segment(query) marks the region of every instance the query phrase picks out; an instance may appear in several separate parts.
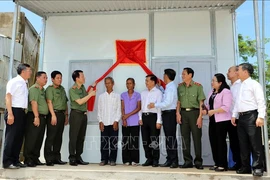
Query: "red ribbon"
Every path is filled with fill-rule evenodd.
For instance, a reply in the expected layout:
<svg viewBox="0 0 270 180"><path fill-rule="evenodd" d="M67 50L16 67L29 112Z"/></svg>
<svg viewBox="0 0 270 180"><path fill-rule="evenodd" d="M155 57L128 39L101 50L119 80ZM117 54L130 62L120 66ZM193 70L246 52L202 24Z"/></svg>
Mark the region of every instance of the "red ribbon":
<svg viewBox="0 0 270 180"><path fill-rule="evenodd" d="M135 52L129 49L125 51L126 58L127 58L133 62L134 62L140 65L147 75L152 74L153 74L151 70L139 59ZM110 74L113 69L119 65L122 61L125 61L125 58L122 58L120 61L118 57L118 60L103 74L100 78L95 81L96 85L101 81L109 74ZM93 111L94 107L95 100L95 96L92 96L88 101L87 107L88 111ZM165 84L160 78L159 80L160 82L164 89L165 89ZM91 88L91 86L89 86L87 90L87 93ZM94 90L96 90L96 86L95 85ZM145 44L145 39L144 42ZM135 41L130 41L133 42ZM145 54L145 51L144 52Z"/></svg>

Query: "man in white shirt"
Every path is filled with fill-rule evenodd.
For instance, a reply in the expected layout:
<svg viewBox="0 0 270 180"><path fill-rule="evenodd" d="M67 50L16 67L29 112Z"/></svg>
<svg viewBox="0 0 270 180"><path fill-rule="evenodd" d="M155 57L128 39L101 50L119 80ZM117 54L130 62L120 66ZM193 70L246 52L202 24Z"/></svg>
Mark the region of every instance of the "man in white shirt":
<svg viewBox="0 0 270 180"><path fill-rule="evenodd" d="M174 82L175 76L176 76L176 72L172 69L165 69L164 72L164 81L166 85L166 88L164 93L162 102L158 103L150 103L147 108L161 108L162 110L162 115L163 127L166 139L166 140L167 161L163 164L159 166L163 167L178 168L178 154L177 150L176 129L177 123L176 118L176 114L177 98L178 100L177 93L177 88Z"/></svg>
<svg viewBox="0 0 270 180"><path fill-rule="evenodd" d="M152 74L151 75L147 75L146 78L145 82L147 89L142 92L141 95L141 110L139 113L139 122L142 127L141 129L142 131L142 135L143 145L145 153L146 161L142 166L148 166L152 165L152 167L158 167L159 159L160 155L159 146L159 139L161 124L162 124L161 119L161 109L159 108L153 108L149 109L147 106L151 103L160 103L162 99L162 93L158 88L157 90L156 85L158 80L156 76Z"/></svg>
<svg viewBox="0 0 270 180"><path fill-rule="evenodd" d="M250 77L253 74L254 70L252 65L248 63L243 63L239 65L238 73L241 84L236 101L233 111L232 120L232 124L236 126L235 120L238 115L239 117L238 125L237 123L238 128L237 128L240 146L240 151L242 166L237 172L239 174L247 174L251 173L250 160L250 153L252 153L253 159L252 167L254 176L263 176L263 162L262 143L261 128L264 124L264 121L266 110L265 100L263 90L261 85Z"/></svg>
<svg viewBox="0 0 270 180"><path fill-rule="evenodd" d="M3 159L3 168L14 169L21 167L25 167L27 166L19 162L19 156L24 136L26 121L26 117L25 110L28 106L28 95L27 80L31 77L32 71L29 64L18 64L17 71L18 75L7 83L6 90L6 107L5 118L6 126L5 139Z"/></svg>
<svg viewBox="0 0 270 180"><path fill-rule="evenodd" d="M99 96L98 103L98 113L97 117L99 121L99 126L101 133L101 159L100 166L103 166L109 163L110 163L111 167L116 165L117 152L118 134L118 123L121 117L121 102L120 95L116 93L113 91L114 81L112 77L106 77L104 81L105 83L106 88L106 92L105 92Z"/></svg>
<svg viewBox="0 0 270 180"><path fill-rule="evenodd" d="M230 147L232 154L233 161L235 162L235 165L231 167L229 167L229 170L238 170L241 166L240 149L239 145L239 141L237 133L237 127L231 124L228 130L228 132L230 143ZM238 66L233 66L228 69L227 78L231 81L231 85L230 89L232 93L233 99L232 105L231 107L231 111L233 111L233 109L237 95L239 89L241 84L241 80L238 77ZM237 123L238 119L237 121L236 119L236 125Z"/></svg>

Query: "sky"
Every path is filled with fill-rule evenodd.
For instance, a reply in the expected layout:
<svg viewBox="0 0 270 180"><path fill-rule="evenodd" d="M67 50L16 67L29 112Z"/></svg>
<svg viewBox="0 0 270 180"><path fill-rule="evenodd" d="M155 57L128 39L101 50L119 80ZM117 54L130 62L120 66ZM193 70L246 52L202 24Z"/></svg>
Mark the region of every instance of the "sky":
<svg viewBox="0 0 270 180"><path fill-rule="evenodd" d="M251 39L255 39L255 34L254 19L253 14L254 16L253 7L253 1L251 0L247 0L236 10L237 16L237 33L241 33L244 37L248 35ZM42 28L42 18L33 13L23 8L21 8L21 12L25 12L26 16L28 19L32 24L38 32L39 34ZM265 36L266 38L270 38L270 1L266 0L265 1ZM0 12L14 12L14 4L12 0L6 1L0 0ZM265 49L266 54L270 55L270 43L268 43L265 47L266 51ZM259 0L259 14L261 19L261 1ZM261 20L260 18L260 22L261 24ZM255 61L254 59L251 61Z"/></svg>

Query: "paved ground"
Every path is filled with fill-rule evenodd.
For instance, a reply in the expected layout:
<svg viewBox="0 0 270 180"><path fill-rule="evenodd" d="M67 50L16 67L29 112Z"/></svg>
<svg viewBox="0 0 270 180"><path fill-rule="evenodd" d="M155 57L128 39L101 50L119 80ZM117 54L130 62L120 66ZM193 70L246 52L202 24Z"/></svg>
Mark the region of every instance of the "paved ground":
<svg viewBox="0 0 270 180"><path fill-rule="evenodd" d="M198 170L194 168L190 169L179 169L181 168L174 169L157 167L157 168L137 166L137 167L118 165L114 167L108 166L101 167L97 164L91 164L86 166L77 166L77 167L66 165L56 165L52 167L45 166L41 166L34 168L22 168L18 170L14 170L0 169L0 179L20 179L39 180L43 179L50 180L74 180L72 179L81 180L104 180L108 179L113 180L133 180L131 179L140 180L183 180L210 180L243 180L241 179L249 180L254 179L252 175L237 175L234 171L220 172L209 171L207 167L203 170ZM263 176L263 177L258 179L270 179L270 177Z"/></svg>

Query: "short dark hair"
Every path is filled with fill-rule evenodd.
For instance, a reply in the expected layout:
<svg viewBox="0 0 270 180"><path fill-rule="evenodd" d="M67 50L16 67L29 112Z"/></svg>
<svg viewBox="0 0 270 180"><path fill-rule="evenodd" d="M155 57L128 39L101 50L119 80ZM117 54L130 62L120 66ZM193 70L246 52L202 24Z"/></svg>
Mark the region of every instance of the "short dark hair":
<svg viewBox="0 0 270 180"><path fill-rule="evenodd" d="M254 72L254 69L252 64L248 63L242 63L238 66L241 66L243 71L247 70L246 71L249 73L250 77Z"/></svg>
<svg viewBox="0 0 270 180"><path fill-rule="evenodd" d="M75 83L77 77L78 79L80 77L80 73L84 73L83 72L82 70L75 70L72 74L72 78Z"/></svg>
<svg viewBox="0 0 270 180"><path fill-rule="evenodd" d="M219 94L224 88L230 89L229 85L227 84L225 76L221 73L218 73L214 75L216 77L217 81L217 82L221 83L220 82L222 83L218 91Z"/></svg>
<svg viewBox="0 0 270 180"><path fill-rule="evenodd" d="M30 68L30 65L25 63L22 63L18 65L17 69L17 73L20 75L24 69L25 70L26 68Z"/></svg>
<svg viewBox="0 0 270 180"><path fill-rule="evenodd" d="M135 82L134 78L127 78L126 82L130 80L134 83L132 84L135 84Z"/></svg>
<svg viewBox="0 0 270 180"><path fill-rule="evenodd" d="M172 69L166 69L164 70L164 74L166 74L171 81L174 81L176 74L176 72Z"/></svg>
<svg viewBox="0 0 270 180"><path fill-rule="evenodd" d="M38 71L35 76L35 78L37 78L41 76L42 74L46 74L46 72L42 71Z"/></svg>
<svg viewBox="0 0 270 180"><path fill-rule="evenodd" d="M111 80L111 81L114 85L114 79L111 77L109 76L105 78L104 81L105 83L106 81L107 80Z"/></svg>
<svg viewBox="0 0 270 180"><path fill-rule="evenodd" d="M154 74L150 74L146 76L147 77L145 78L150 77L150 80L154 81L156 85L158 81L158 79Z"/></svg>
<svg viewBox="0 0 270 180"><path fill-rule="evenodd" d="M56 76L56 75L60 74L62 77L62 73L59 71L53 71L51 74L51 78L53 78L53 80Z"/></svg>
<svg viewBox="0 0 270 180"><path fill-rule="evenodd" d="M182 70L184 70L188 73L186 74L192 74L192 79L194 75L194 70L188 67L186 67Z"/></svg>

